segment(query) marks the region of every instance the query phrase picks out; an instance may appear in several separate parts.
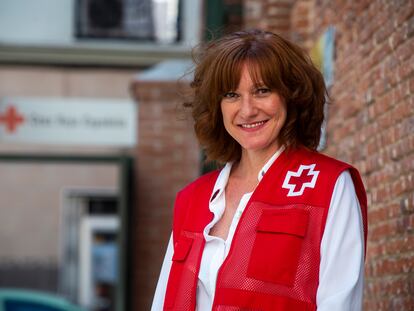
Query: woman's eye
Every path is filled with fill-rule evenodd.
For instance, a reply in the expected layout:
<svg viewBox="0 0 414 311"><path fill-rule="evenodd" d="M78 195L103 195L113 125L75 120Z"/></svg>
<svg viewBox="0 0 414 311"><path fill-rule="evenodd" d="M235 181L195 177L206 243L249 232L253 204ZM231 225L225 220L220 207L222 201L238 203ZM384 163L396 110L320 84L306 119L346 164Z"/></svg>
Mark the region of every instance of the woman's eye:
<svg viewBox="0 0 414 311"><path fill-rule="evenodd" d="M261 87L261 88L256 89L255 93L259 95L264 95L270 93L271 91L270 89L265 87Z"/></svg>
<svg viewBox="0 0 414 311"><path fill-rule="evenodd" d="M228 92L224 94L223 97L223 98L232 99L236 98L238 95L234 92Z"/></svg>

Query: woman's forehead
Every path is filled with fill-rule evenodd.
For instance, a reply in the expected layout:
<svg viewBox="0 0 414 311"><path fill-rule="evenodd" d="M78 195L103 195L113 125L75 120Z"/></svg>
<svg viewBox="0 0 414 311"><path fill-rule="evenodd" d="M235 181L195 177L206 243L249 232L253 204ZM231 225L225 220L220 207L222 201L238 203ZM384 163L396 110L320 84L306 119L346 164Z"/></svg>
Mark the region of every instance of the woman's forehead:
<svg viewBox="0 0 414 311"><path fill-rule="evenodd" d="M270 77L266 77L266 74L269 75L269 70L261 67L265 66L260 62L256 60L252 59L237 59L239 60L234 60L226 65L222 66L218 71L219 75L216 81L220 90L220 92L225 91L233 90L237 89L239 85L243 75L248 75L254 85L260 85L267 84L271 83Z"/></svg>
<svg viewBox="0 0 414 311"><path fill-rule="evenodd" d="M235 74L234 81L237 87L239 85L242 79L246 80L250 80L254 85L259 85L263 84L263 80L261 71L260 66L256 63L245 61L238 66L238 70L233 74Z"/></svg>

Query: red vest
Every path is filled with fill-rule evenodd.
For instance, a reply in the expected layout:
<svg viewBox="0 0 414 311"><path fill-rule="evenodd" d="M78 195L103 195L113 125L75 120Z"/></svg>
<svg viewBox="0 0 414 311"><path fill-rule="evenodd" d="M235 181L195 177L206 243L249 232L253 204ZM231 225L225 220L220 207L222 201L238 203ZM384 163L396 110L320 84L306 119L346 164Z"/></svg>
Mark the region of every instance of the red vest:
<svg viewBox="0 0 414 311"><path fill-rule="evenodd" d="M367 202L364 187L357 170L347 164L302 148L288 152L283 152L266 173L249 200L235 232L230 250L218 273L213 309L217 311L255 310L270 311L291 311L316 310L316 294L319 281L320 247L332 194L337 178L343 171L349 169L361 207L364 226L364 237L366 242L367 226ZM209 201L215 196L212 191L219 173L215 171L199 178L178 193L175 204L173 230L174 252L164 305L164 310L173 310L180 311L195 310L196 302L196 289L200 264L205 241L203 235L204 228L212 220L213 215L209 210Z"/></svg>

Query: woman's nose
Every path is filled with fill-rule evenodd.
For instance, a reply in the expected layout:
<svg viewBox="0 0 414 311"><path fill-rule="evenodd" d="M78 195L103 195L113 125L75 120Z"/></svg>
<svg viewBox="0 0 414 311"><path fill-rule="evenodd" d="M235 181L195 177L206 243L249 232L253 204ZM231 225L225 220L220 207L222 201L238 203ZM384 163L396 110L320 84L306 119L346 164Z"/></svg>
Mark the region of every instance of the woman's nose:
<svg viewBox="0 0 414 311"><path fill-rule="evenodd" d="M249 117L254 116L257 112L257 108L255 104L254 100L251 95L245 95L247 96L242 96L241 100L240 113L243 117Z"/></svg>

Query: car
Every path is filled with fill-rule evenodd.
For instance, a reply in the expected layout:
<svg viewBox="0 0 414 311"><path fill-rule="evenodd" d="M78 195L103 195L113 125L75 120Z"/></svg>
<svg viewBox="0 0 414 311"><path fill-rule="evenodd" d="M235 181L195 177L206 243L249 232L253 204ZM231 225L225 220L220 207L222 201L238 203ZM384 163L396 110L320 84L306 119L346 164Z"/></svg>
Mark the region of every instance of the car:
<svg viewBox="0 0 414 311"><path fill-rule="evenodd" d="M80 307L71 303L65 299L56 295L48 293L30 290L16 289L0 289L0 311L87 311Z"/></svg>

